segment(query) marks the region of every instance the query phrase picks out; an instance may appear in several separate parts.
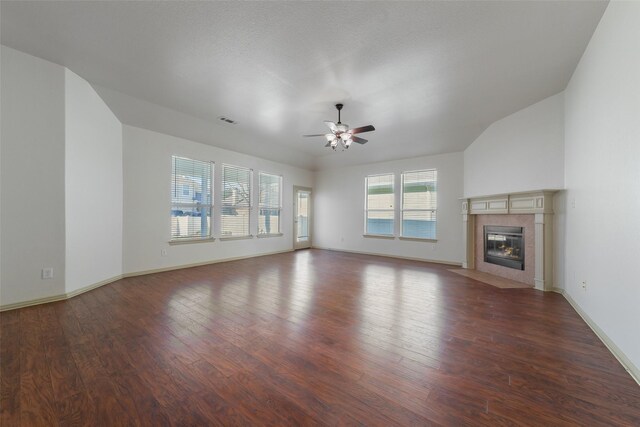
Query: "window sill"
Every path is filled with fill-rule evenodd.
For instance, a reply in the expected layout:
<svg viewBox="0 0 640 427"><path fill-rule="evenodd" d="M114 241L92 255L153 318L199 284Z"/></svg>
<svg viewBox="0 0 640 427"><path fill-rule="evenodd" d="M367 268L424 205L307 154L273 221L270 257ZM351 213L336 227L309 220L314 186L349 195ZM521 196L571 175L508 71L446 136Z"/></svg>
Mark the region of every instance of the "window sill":
<svg viewBox="0 0 640 427"><path fill-rule="evenodd" d="M245 236L238 236L222 237L218 238L222 241L226 241L241 240L253 239L254 236L252 235L249 235Z"/></svg>
<svg viewBox="0 0 640 427"><path fill-rule="evenodd" d="M188 238L171 240L169 241L169 245L181 245L185 244L202 243L212 242L216 239L212 237L207 237L209 238Z"/></svg>
<svg viewBox="0 0 640 427"><path fill-rule="evenodd" d="M270 234L259 234L258 233L257 238L266 238L275 237L279 237L283 236L283 233L272 233Z"/></svg>
<svg viewBox="0 0 640 427"><path fill-rule="evenodd" d="M435 239L427 238L405 237L401 236L398 238L401 240L410 241L429 242L436 242L439 240Z"/></svg>
<svg viewBox="0 0 640 427"><path fill-rule="evenodd" d="M363 237L368 238L376 238L383 239L394 240L395 238L395 236L391 235L387 235L369 234L363 234Z"/></svg>

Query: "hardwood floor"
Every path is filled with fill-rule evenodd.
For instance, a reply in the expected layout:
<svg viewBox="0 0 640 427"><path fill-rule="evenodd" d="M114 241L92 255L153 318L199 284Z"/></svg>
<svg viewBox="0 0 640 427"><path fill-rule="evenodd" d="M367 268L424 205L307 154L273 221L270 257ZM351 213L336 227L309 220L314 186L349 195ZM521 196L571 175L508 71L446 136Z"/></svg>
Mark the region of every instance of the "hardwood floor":
<svg viewBox="0 0 640 427"><path fill-rule="evenodd" d="M65 301L1 313L1 426L102 425L380 425L640 425L640 388L560 295L526 289L499 289L447 271L446 266L379 257L315 250L306 250L125 279Z"/></svg>

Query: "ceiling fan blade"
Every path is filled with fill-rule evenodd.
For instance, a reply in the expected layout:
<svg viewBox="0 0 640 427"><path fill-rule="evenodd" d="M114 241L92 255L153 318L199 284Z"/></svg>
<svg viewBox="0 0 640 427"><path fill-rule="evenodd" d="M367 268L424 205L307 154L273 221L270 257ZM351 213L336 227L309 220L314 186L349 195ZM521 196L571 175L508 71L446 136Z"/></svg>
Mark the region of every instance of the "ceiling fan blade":
<svg viewBox="0 0 640 427"><path fill-rule="evenodd" d="M368 126L364 126L356 128L355 128L349 131L349 133L354 134L367 132L374 131L375 129L373 125L366 125Z"/></svg>
<svg viewBox="0 0 640 427"><path fill-rule="evenodd" d="M325 121L324 123L330 128L333 133L334 133L338 130L337 129L336 123L335 123L331 121Z"/></svg>
<svg viewBox="0 0 640 427"><path fill-rule="evenodd" d="M369 141L367 140L356 136L352 136L351 139L354 140L352 141L360 144L364 144Z"/></svg>
<svg viewBox="0 0 640 427"><path fill-rule="evenodd" d="M301 135L304 137L312 137L325 136L325 134L314 134L310 135Z"/></svg>

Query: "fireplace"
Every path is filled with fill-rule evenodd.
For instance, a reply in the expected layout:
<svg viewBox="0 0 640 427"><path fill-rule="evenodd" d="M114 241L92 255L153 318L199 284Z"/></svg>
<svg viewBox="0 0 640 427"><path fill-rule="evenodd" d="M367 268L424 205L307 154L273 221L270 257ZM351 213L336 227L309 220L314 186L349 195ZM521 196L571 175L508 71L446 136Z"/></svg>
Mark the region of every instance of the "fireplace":
<svg viewBox="0 0 640 427"><path fill-rule="evenodd" d="M556 190L534 190L520 193L488 195L466 198L461 201L463 224L463 245L464 249L462 262L463 268L471 269L532 285L539 291L555 291L553 284L553 201ZM504 237L504 240L487 240L485 228L493 226L518 227L508 234L503 230L493 233ZM487 242L491 243L489 250L498 249L498 257L493 253L488 257L486 256ZM502 264L506 261L515 261L514 268L505 268ZM519 234L523 237L520 243L514 242L514 234ZM520 248L520 251L510 250L510 254L504 251L507 247ZM500 265L492 264L495 260L503 261ZM511 259L518 254L519 260ZM505 249L499 249L503 242Z"/></svg>
<svg viewBox="0 0 640 427"><path fill-rule="evenodd" d="M500 226L490 226L488 225L484 227L484 262L491 263L519 270L524 270L524 236L522 227Z"/></svg>

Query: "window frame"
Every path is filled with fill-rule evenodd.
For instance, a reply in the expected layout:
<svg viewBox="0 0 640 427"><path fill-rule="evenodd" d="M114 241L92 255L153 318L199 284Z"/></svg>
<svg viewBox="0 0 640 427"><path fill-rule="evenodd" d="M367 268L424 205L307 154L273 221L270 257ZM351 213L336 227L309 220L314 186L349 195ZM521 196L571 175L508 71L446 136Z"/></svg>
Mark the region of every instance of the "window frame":
<svg viewBox="0 0 640 427"><path fill-rule="evenodd" d="M369 175L365 176L365 189L364 212L364 236L392 238L396 235L395 229L396 225L396 196L395 173L391 172L392 173L384 173ZM369 201L369 178L378 177L380 176L391 176L391 184L393 200L393 207L386 209L370 209L368 205ZM392 219L391 234L383 233L370 233L368 230L368 226L369 212L392 212Z"/></svg>
<svg viewBox="0 0 640 427"><path fill-rule="evenodd" d="M254 172L252 168L224 163L223 162L221 169L221 196L220 219L220 240L232 240L249 239L253 238L251 227L252 223L253 197L253 186ZM225 168L234 168L240 170L246 170L249 174L247 182L248 187L247 191L248 199L248 205L241 208L247 211L247 234L229 235L224 235L224 220L225 216L224 213L225 205L224 201L225 193Z"/></svg>
<svg viewBox="0 0 640 427"><path fill-rule="evenodd" d="M176 155L171 155L171 184L174 190L169 192L171 193L169 216L170 221L169 232L170 235L169 244L176 244L194 242L210 241L215 240L213 236L214 212L214 208L215 204L214 200L215 170L215 162L208 160L202 160ZM184 188L185 184L181 184L180 189L176 189L175 166L175 159L180 159L195 162L205 163L210 166L209 177L210 181L208 199L210 203L204 203L196 201L191 203L187 202L173 202L173 192L180 193L181 196L184 196ZM206 235L178 237L173 237L172 224L171 220L173 217L172 212L175 210L181 210L181 208L195 209L208 209L209 213L209 218L208 231Z"/></svg>
<svg viewBox="0 0 640 427"><path fill-rule="evenodd" d="M283 236L282 227L283 183L283 176L262 171L258 171L258 184L257 193L258 201L257 205L258 212L257 217L258 221L257 228L257 237L261 238L268 237L274 237ZM261 202L262 180L262 175L266 175L278 178L279 192L278 203L277 207L263 205ZM261 215L260 211L263 209L276 210L278 211L278 228L277 232L261 233L260 230L260 219Z"/></svg>
<svg viewBox="0 0 640 427"><path fill-rule="evenodd" d="M421 169L401 172L400 204L399 208L400 218L400 231L399 238L405 240L433 241L437 241L438 221L437 223L438 197L438 176L436 168L430 168L426 169ZM435 188L434 192L436 196L435 208L431 209L405 209L404 204L405 182L405 174L418 173L421 172L434 172L435 174L434 186ZM431 237L426 237L404 236L404 220L405 212L433 212L435 218L434 235Z"/></svg>

